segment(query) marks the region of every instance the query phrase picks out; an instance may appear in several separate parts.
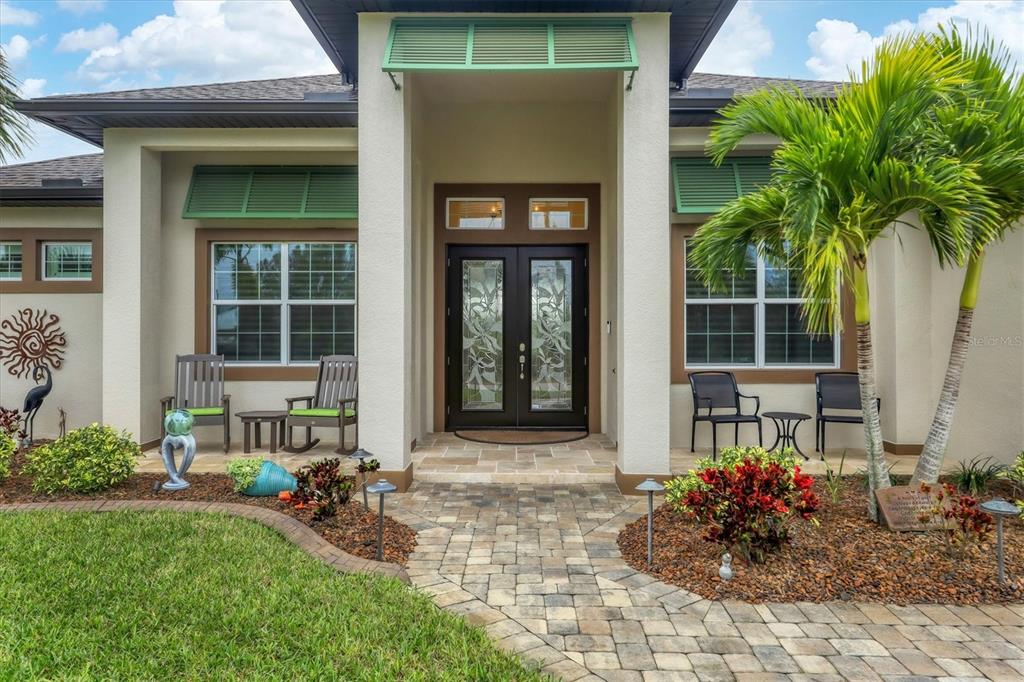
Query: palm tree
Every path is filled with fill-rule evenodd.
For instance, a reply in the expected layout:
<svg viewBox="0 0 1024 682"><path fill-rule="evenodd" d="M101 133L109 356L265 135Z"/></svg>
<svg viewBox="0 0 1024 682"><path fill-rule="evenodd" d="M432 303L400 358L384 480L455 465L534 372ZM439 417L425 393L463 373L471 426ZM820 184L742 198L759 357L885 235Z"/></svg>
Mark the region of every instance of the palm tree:
<svg viewBox="0 0 1024 682"><path fill-rule="evenodd" d="M876 490L891 485L886 465L877 406L867 270L871 243L904 221L902 216L913 211L929 211L944 218L943 231L929 235L941 262L961 263L965 260L975 214L973 173L953 155L912 153L928 114L964 82L955 59L925 48L923 37L891 38L877 49L872 60L862 65L859 79L842 87L834 99L814 103L794 91L776 89L751 95L727 107L711 132L707 150L718 164L751 134L771 134L780 139L772 159L773 179L765 186L732 202L701 227L696 234L693 260L710 286L721 287L725 273L741 269L750 244L770 261L785 261L802 270L805 323L813 334L839 331L840 279L852 282L855 301L858 367L870 490L869 515L877 520Z"/></svg>
<svg viewBox="0 0 1024 682"><path fill-rule="evenodd" d="M983 34L977 38L969 29L965 35L954 30L940 32L929 44L939 55L951 57L962 65L967 82L950 103L936 110L932 118L935 125L930 131L935 137L928 146L944 145L975 170L985 199L992 207L997 219L977 223L971 237L971 248L959 301L959 309L946 372L936 411L913 475L912 484L937 481L949 437L968 349L986 249L1005 235L1024 214L1024 81L1013 73L1012 58L1007 48ZM931 231L942 231L944 215L924 210L922 220L935 223Z"/></svg>
<svg viewBox="0 0 1024 682"><path fill-rule="evenodd" d="M18 83L2 50L0 50L0 163L5 163L8 158L12 156L16 157L22 154L26 145L31 142L31 133L29 129L27 120L13 109L13 102L18 99L17 94Z"/></svg>

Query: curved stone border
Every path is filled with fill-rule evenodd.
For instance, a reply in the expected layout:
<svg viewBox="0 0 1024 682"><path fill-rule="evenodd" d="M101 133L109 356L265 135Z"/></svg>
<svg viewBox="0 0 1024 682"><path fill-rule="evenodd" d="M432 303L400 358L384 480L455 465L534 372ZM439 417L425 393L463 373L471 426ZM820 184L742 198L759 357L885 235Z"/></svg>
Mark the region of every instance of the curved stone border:
<svg viewBox="0 0 1024 682"><path fill-rule="evenodd" d="M308 526L290 516L274 510L245 504L231 503L183 501L119 500L97 500L93 501L16 503L0 505L0 512L49 511L81 512L148 511L197 512L220 513L251 520L277 531L306 553L342 573L363 573L384 575L409 584L410 580L406 570L400 565L359 558L344 551L327 541Z"/></svg>

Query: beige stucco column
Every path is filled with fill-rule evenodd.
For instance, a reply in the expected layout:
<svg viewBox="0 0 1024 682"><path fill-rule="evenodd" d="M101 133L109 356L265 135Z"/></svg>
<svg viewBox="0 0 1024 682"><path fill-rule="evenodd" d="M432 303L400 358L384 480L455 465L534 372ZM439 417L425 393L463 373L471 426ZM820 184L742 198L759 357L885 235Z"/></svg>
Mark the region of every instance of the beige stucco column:
<svg viewBox="0 0 1024 682"><path fill-rule="evenodd" d="M103 226L104 230L102 324L102 386L95 389L102 393L102 417L104 423L128 431L142 443L159 437L159 375L160 339L158 322L160 315L160 236L161 176L160 153L144 148L138 141L139 131L111 129L104 134L104 197Z"/></svg>
<svg viewBox="0 0 1024 682"><path fill-rule="evenodd" d="M669 16L665 14L635 15L634 26L640 67L630 91L623 89L619 99L617 275L617 353L618 457L617 480L622 490L636 486L636 475L650 474L663 475L669 474L670 324L669 134L668 101Z"/></svg>
<svg viewBox="0 0 1024 682"><path fill-rule="evenodd" d="M411 257L412 240L411 217L410 123L407 86L397 91L381 67L391 15L361 14L359 20L359 117L358 140L359 189L358 344L359 368L359 445L377 456L388 479L404 490L411 477L412 358L411 343L412 300Z"/></svg>

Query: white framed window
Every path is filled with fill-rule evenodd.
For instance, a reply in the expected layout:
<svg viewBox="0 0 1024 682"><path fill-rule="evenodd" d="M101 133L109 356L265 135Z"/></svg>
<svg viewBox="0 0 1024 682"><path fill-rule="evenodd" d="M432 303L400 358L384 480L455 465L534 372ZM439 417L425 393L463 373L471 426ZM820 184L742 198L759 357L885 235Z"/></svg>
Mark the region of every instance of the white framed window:
<svg viewBox="0 0 1024 682"><path fill-rule="evenodd" d="M588 230L589 210L589 203L587 198L530 198L530 230Z"/></svg>
<svg viewBox="0 0 1024 682"><path fill-rule="evenodd" d="M504 230L505 200L499 197L472 197L468 198L452 197L446 199L446 229L453 230Z"/></svg>
<svg viewBox="0 0 1024 682"><path fill-rule="evenodd" d="M5 241L0 243L0 280L5 281L20 281L22 278L23 264L23 249L21 241Z"/></svg>
<svg viewBox="0 0 1024 682"><path fill-rule="evenodd" d="M813 335L808 333L802 314L800 271L793 268L776 266L759 257L753 247L748 249L747 266L743 272L727 275L726 291L709 291L689 262L690 238L685 243L686 259L684 319L685 341L685 367L693 369L774 368L830 369L838 367L840 357L839 334Z"/></svg>
<svg viewBox="0 0 1024 682"><path fill-rule="evenodd" d="M355 355L356 347L356 242L214 242L212 248L211 324L213 352L224 355L228 363L263 365L296 365L315 364L323 354Z"/></svg>
<svg viewBox="0 0 1024 682"><path fill-rule="evenodd" d="M43 242L42 249L43 280L82 281L92 280L92 242Z"/></svg>

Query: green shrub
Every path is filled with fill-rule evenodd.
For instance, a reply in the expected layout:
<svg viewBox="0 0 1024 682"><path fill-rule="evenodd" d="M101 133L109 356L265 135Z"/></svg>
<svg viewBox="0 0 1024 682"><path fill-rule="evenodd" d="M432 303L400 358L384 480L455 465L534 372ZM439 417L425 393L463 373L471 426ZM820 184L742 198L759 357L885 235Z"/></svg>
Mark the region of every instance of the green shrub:
<svg viewBox="0 0 1024 682"><path fill-rule="evenodd" d="M17 444L14 438L6 432L0 431L0 483L11 475L11 466L13 455L17 448Z"/></svg>
<svg viewBox="0 0 1024 682"><path fill-rule="evenodd" d="M1024 496L1024 451L1021 451L1017 457L1013 465L1006 468L1002 475L1006 479L1011 482L1014 489L1015 496Z"/></svg>
<svg viewBox="0 0 1024 682"><path fill-rule="evenodd" d="M141 454L139 445L131 439L127 432L119 433L111 427L94 423L89 426L74 430L52 443L40 446L28 452L25 473L32 477L34 491L50 494L58 492L93 492L102 490L127 479L133 474L136 460Z"/></svg>
<svg viewBox="0 0 1024 682"><path fill-rule="evenodd" d="M255 482L262 468L263 462L263 458L257 457L244 457L230 460L226 465L227 473L234 479L234 488L235 492L240 492L252 486Z"/></svg>
<svg viewBox="0 0 1024 682"><path fill-rule="evenodd" d="M986 491L990 484L1002 476L1007 467L1002 464L994 462L991 457L983 458L978 457L966 462L960 462L958 470L951 475L952 483L962 492L976 497Z"/></svg>
<svg viewBox="0 0 1024 682"><path fill-rule="evenodd" d="M722 448L717 459L713 461L711 457L700 458L695 463L695 469L690 470L687 474L679 476L666 482L666 500L670 507L682 512L690 511L685 503L690 492L707 490L707 486L699 476L699 472L712 468L732 470L739 464L748 459L762 465L777 463L791 473L795 469L797 462L793 449L787 448L775 451L767 451L762 447L753 446L749 447L732 447Z"/></svg>

